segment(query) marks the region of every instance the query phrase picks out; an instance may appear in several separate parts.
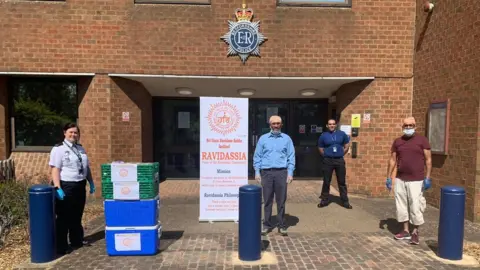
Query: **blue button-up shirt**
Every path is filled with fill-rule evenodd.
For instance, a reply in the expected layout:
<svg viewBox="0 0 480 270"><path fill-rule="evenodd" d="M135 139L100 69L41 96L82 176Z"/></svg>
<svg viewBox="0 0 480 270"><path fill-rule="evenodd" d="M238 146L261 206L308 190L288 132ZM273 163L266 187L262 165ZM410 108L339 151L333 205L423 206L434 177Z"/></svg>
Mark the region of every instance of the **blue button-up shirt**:
<svg viewBox="0 0 480 270"><path fill-rule="evenodd" d="M344 156L344 148L343 150L344 145L348 144L350 140L346 133L340 130L336 130L333 132L328 131L323 133L319 138L318 143L318 147L324 149L324 157L337 158Z"/></svg>
<svg viewBox="0 0 480 270"><path fill-rule="evenodd" d="M289 176L293 176L293 172L295 169L295 151L293 143L290 137L286 134L282 133L275 135L270 132L261 136L256 147L253 160L255 172L258 176L261 169L286 168Z"/></svg>

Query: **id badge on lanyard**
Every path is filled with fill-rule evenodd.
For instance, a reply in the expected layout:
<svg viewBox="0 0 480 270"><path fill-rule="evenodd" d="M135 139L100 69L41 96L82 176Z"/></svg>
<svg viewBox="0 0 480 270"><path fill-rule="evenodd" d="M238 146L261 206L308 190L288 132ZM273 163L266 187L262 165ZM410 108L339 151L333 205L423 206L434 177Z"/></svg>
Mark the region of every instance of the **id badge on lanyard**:
<svg viewBox="0 0 480 270"><path fill-rule="evenodd" d="M63 143L69 147L72 152L77 156L79 163L79 174L83 176L84 171L83 168L82 160L81 155L78 150L75 146L72 148L73 147L71 147L67 144ZM75 148L75 150L73 149L73 148Z"/></svg>
<svg viewBox="0 0 480 270"><path fill-rule="evenodd" d="M335 144L336 142L336 136L332 136L333 150L334 154L335 153L337 152L337 148Z"/></svg>

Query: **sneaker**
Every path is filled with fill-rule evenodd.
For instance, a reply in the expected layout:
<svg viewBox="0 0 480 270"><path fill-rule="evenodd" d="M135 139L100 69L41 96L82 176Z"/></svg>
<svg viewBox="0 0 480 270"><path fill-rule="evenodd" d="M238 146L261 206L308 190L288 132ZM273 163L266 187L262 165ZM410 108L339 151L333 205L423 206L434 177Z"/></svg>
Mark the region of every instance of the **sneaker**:
<svg viewBox="0 0 480 270"><path fill-rule="evenodd" d="M393 237L397 240L409 240L411 239L411 235L407 231L403 231L403 232L397 234Z"/></svg>
<svg viewBox="0 0 480 270"><path fill-rule="evenodd" d="M281 228L280 227L279 232L282 236L287 236L288 234L288 232L286 228Z"/></svg>
<svg viewBox="0 0 480 270"><path fill-rule="evenodd" d="M265 236L266 235L270 232L271 232L271 228L267 228L265 226L262 230L261 234Z"/></svg>
<svg viewBox="0 0 480 270"><path fill-rule="evenodd" d="M412 233L411 237L410 244L415 245L419 245L419 237L418 232L414 232L416 233Z"/></svg>

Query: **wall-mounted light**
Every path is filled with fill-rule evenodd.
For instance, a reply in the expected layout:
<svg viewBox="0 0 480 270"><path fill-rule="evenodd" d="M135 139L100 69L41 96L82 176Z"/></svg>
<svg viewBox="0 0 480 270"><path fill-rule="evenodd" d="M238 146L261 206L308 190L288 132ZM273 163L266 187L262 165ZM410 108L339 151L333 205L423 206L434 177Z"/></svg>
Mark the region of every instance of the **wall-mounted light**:
<svg viewBox="0 0 480 270"><path fill-rule="evenodd" d="M176 88L175 90L178 94L183 95L191 95L193 92L193 90L189 88L185 87L178 87L180 88Z"/></svg>
<svg viewBox="0 0 480 270"><path fill-rule="evenodd" d="M315 89L304 89L300 91L300 95L305 96L314 96L317 92L317 90Z"/></svg>
<svg viewBox="0 0 480 270"><path fill-rule="evenodd" d="M240 89L237 91L239 95L244 96L251 96L255 94L255 90L254 89L250 89L246 88L244 89Z"/></svg>

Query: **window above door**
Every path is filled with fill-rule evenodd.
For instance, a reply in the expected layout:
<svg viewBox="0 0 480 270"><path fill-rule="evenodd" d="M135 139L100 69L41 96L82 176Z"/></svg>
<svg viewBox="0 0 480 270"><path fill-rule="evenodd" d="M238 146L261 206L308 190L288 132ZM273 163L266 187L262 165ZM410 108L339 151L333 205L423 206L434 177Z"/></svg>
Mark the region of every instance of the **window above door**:
<svg viewBox="0 0 480 270"><path fill-rule="evenodd" d="M351 7L352 5L352 0L277 0L278 5L291 6L314 6L333 7Z"/></svg>
<svg viewBox="0 0 480 270"><path fill-rule="evenodd" d="M198 5L210 5L210 0L134 0L135 4L179 4Z"/></svg>

